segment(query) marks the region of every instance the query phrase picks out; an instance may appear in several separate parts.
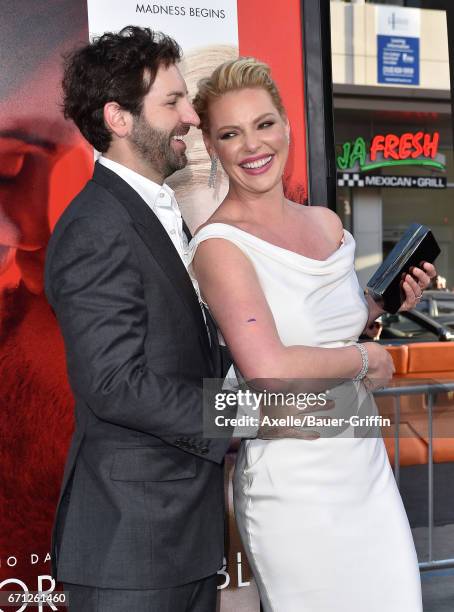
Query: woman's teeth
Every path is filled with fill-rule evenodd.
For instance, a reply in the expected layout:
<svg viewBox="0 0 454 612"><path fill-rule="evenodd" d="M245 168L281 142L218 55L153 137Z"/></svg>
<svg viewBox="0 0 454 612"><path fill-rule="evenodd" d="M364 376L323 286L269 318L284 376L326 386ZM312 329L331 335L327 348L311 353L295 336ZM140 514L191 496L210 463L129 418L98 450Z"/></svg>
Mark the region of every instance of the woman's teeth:
<svg viewBox="0 0 454 612"><path fill-rule="evenodd" d="M183 141L183 135L176 135L172 136L172 139L180 141Z"/></svg>
<svg viewBox="0 0 454 612"><path fill-rule="evenodd" d="M272 157L271 155L269 156L252 162L240 164L243 167L249 169L256 169L262 167L271 161Z"/></svg>

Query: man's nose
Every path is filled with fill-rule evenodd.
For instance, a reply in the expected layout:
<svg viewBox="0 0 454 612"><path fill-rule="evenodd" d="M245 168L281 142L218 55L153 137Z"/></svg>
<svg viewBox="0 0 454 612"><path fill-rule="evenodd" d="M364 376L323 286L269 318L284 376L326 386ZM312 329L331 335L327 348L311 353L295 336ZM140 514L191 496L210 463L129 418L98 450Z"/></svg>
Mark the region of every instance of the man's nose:
<svg viewBox="0 0 454 612"><path fill-rule="evenodd" d="M200 119L193 107L191 103L187 100L185 100L181 115L181 119L182 123L196 127L198 127L200 123Z"/></svg>

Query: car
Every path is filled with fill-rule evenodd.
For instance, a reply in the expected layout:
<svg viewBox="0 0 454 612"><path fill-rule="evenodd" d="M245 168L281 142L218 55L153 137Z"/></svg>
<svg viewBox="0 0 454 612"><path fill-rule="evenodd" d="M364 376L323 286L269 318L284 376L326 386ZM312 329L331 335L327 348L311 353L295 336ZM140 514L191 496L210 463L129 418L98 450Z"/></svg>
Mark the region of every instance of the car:
<svg viewBox="0 0 454 612"><path fill-rule="evenodd" d="M454 328L452 329L446 325L416 309L408 311L394 314L385 313L379 318L382 328L380 336L378 341L382 344L406 344L418 342L441 341L441 342L454 341Z"/></svg>
<svg viewBox="0 0 454 612"><path fill-rule="evenodd" d="M426 314L436 319L441 318L449 317L449 320L454 321L454 294L449 291L439 290L425 290L421 300L416 307L418 311Z"/></svg>
<svg viewBox="0 0 454 612"><path fill-rule="evenodd" d="M437 290L426 290L420 302L416 307L417 310L428 315L446 327L453 331L454 331L454 294L449 291Z"/></svg>

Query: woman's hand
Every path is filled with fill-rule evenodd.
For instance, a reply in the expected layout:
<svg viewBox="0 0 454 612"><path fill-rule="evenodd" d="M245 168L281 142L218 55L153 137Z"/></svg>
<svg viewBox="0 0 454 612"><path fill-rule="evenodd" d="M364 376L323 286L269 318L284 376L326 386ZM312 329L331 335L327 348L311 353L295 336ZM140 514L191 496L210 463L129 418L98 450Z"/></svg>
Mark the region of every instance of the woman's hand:
<svg viewBox="0 0 454 612"><path fill-rule="evenodd" d="M406 311L414 308L421 298L424 290L429 286L431 281L437 274L435 266L427 262L422 264L422 268L415 267L411 269L411 274L406 274L403 283L403 287L405 294L405 300L398 311Z"/></svg>
<svg viewBox="0 0 454 612"><path fill-rule="evenodd" d="M363 343L368 353L369 365L367 374L364 380L368 389L371 390L382 388L387 385L392 378L395 369L393 361L390 355L382 345L372 342Z"/></svg>

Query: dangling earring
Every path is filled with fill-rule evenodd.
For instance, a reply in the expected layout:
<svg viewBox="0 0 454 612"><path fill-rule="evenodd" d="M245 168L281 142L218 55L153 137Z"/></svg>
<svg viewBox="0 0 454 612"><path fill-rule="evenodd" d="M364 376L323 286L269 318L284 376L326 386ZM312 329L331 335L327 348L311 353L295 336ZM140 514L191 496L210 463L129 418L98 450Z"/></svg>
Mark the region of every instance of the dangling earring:
<svg viewBox="0 0 454 612"><path fill-rule="evenodd" d="M211 163L210 174L208 180L208 187L213 188L215 187L217 171L218 160L216 156L214 154L212 158L211 156Z"/></svg>

